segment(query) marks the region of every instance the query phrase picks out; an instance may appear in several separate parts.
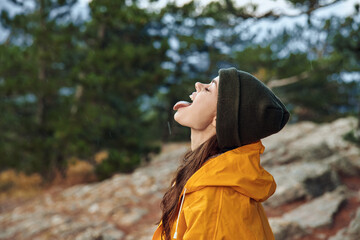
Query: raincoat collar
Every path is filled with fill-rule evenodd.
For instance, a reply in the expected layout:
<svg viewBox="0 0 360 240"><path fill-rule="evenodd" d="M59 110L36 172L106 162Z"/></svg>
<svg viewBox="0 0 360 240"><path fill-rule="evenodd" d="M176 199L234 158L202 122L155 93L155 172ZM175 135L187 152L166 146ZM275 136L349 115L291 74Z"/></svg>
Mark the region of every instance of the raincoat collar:
<svg viewBox="0 0 360 240"><path fill-rule="evenodd" d="M196 172L189 179L184 187L186 190L186 194L196 191L209 186L217 186L230 187L238 192L247 196L257 201L264 201L270 197L275 192L276 184L272 175L262 168L260 164L260 156L264 151L265 148L260 140L254 143L242 146L232 150L230 150L216 157L210 159Z"/></svg>

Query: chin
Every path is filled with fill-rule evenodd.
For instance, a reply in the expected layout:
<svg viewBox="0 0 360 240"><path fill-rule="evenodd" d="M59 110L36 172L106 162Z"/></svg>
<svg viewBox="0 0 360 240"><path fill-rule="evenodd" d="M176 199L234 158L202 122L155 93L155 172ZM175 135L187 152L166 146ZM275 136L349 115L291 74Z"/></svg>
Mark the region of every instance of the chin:
<svg viewBox="0 0 360 240"><path fill-rule="evenodd" d="M181 119L181 115L180 117L181 113L180 115L178 110L174 115L174 120L181 125L183 125Z"/></svg>
<svg viewBox="0 0 360 240"><path fill-rule="evenodd" d="M184 118L184 115L183 117L180 111L179 113L180 108L174 115L174 120L181 125L185 127L191 127Z"/></svg>

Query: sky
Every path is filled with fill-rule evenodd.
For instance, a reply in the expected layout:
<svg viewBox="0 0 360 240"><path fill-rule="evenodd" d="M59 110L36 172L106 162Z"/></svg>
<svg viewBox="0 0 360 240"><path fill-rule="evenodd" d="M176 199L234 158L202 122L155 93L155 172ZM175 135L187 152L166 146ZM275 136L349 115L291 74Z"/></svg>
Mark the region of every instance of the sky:
<svg viewBox="0 0 360 240"><path fill-rule="evenodd" d="M291 18L287 17L283 17L276 21L268 20L263 20L257 21L252 28L254 32L260 33L255 41L260 41L266 35L267 29L271 29L273 32L277 32L285 27L290 28L297 23L302 25L306 23L306 16L300 16ZM260 15L272 9L276 13L281 13L285 12L288 14L297 14L298 10L294 9L289 3L284 0L237 0L239 1L234 1L237 6L243 6L250 3L254 4L258 4L258 8L256 12ZM315 11L314 16L320 18L330 17L331 15L342 16L347 16L354 12L354 3L360 3L360 0L343 0L331 6ZM85 19L89 17L89 12L88 3L92 0L79 0L75 7L72 14L74 19L78 17ZM148 0L143 0L140 7L155 9L165 6L168 1L175 1L173 0L160 0L155 3L150 4ZM15 14L20 10L5 0L0 0L0 10L4 9L8 9L11 14ZM4 41L9 33L0 26L0 43ZM176 4L180 6L188 2L191 0L176 0ZM203 6L214 0L199 0L200 6ZM28 7L31 7L31 1L24 1L28 3Z"/></svg>

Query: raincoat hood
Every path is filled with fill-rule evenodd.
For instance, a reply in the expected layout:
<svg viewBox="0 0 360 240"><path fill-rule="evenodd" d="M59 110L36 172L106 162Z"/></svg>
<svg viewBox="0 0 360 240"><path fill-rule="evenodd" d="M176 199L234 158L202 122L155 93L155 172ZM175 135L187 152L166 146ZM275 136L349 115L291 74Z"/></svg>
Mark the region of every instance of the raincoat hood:
<svg viewBox="0 0 360 240"><path fill-rule="evenodd" d="M184 188L187 194L209 186L217 186L230 187L240 193L260 202L264 201L270 197L275 192L276 184L273 176L260 166L260 159L259 155L263 153L265 148L259 140L258 142L240 147L226 152L214 158L210 159L189 179Z"/></svg>
<svg viewBox="0 0 360 240"><path fill-rule="evenodd" d="M260 141L254 143L242 146L219 155L210 159L197 171L191 176L185 185L178 201L178 206L176 210L178 213L170 232L172 239L183 240L234 239L245 240L252 239L275 240L263 208L261 202L266 200L275 192L276 184L272 175L262 168L260 164L260 156L264 151L264 147ZM161 221L153 236L153 240L160 240L162 232L162 221Z"/></svg>

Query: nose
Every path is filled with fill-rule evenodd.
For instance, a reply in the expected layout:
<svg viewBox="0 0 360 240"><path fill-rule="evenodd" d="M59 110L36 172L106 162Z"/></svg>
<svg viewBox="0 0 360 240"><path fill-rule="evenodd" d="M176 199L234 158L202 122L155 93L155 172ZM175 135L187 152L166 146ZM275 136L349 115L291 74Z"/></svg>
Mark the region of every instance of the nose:
<svg viewBox="0 0 360 240"><path fill-rule="evenodd" d="M200 91L202 86L202 83L198 82L197 83L196 81L195 86L196 91Z"/></svg>

